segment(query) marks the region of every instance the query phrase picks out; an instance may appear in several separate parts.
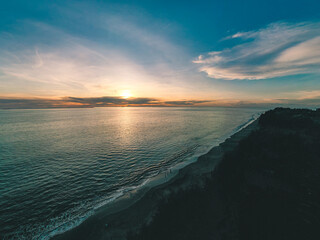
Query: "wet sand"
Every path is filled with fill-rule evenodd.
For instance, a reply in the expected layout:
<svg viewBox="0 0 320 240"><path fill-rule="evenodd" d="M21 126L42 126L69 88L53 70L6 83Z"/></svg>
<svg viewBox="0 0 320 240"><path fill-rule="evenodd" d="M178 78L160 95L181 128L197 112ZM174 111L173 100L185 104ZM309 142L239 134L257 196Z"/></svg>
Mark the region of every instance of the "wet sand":
<svg viewBox="0 0 320 240"><path fill-rule="evenodd" d="M137 232L145 224L150 222L157 209L159 202L168 197L171 193L196 187L202 187L207 178L211 177L211 174L226 152L233 150L241 140L247 136L254 130L258 129L258 122L256 120L233 135L218 146L214 147L206 154L199 157L197 161L179 170L177 173L169 171L164 173L150 183L134 192L129 192L114 202L105 206L100 208L94 215L90 217L77 227L71 230L53 237L52 239L58 240L73 239L89 239L93 240L100 239L105 239L122 240L126 239L127 234Z"/></svg>

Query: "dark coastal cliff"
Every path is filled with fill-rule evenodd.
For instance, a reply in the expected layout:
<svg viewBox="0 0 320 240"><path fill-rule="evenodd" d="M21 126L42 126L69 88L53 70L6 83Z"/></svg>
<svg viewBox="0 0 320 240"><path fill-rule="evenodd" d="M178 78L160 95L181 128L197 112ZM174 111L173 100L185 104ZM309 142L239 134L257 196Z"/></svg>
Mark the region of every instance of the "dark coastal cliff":
<svg viewBox="0 0 320 240"><path fill-rule="evenodd" d="M320 110L292 109L278 108L262 114L258 120L259 128L241 141L236 148L224 155L223 159L202 188L196 187L190 190L177 192L162 202L152 222L143 228L140 233L132 235L128 238L132 240L183 239L236 239L251 240L302 239L320 239Z"/></svg>

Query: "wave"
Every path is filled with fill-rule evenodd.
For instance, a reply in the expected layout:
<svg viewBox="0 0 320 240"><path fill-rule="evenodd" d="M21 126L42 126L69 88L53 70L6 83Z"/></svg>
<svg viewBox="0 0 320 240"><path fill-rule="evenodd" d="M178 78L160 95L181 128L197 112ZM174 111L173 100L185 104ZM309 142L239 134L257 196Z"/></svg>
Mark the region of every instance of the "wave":
<svg viewBox="0 0 320 240"><path fill-rule="evenodd" d="M50 219L49 223L45 223L36 227L32 226L27 226L20 229L13 234L4 236L4 239L30 239L48 240L54 236L70 230L78 226L91 216L96 213L97 210L117 200L129 192L133 194L138 190L144 187L150 188L170 180L173 177L177 174L180 169L196 161L202 155L206 154L213 148L231 136L249 125L258 118L260 114L254 114L248 121L238 126L229 133L224 136L220 137L218 142L212 145L202 146L195 144L187 148L183 149L167 159L163 159L160 166L155 166L144 170L133 179L130 179L135 183L140 182L139 184L130 186L124 186L102 198L90 203L86 202L75 208L71 209L58 217Z"/></svg>

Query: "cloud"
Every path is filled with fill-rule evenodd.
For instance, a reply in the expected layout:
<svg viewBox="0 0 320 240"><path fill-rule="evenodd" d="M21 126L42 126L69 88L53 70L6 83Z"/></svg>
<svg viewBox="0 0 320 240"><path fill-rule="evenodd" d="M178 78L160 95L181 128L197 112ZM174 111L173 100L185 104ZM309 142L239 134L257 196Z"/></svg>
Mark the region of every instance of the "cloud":
<svg viewBox="0 0 320 240"><path fill-rule="evenodd" d="M105 11L103 15L93 11L88 13L82 22L83 26L79 27L78 19L83 17L66 14L68 21L67 28L58 24L24 20L18 21L16 26L12 27L8 33L0 32L0 86L2 94L7 93L7 95L13 94L25 96L63 96L67 95L90 96L112 95L117 91L128 88L138 95L142 92L150 92L154 89L165 92L168 85L179 87L191 76L185 72L186 65L190 63L183 48L170 39L169 34L171 30L150 17L132 16L128 14ZM96 88L97 85L110 87L108 89Z"/></svg>
<svg viewBox="0 0 320 240"><path fill-rule="evenodd" d="M195 100L183 100L179 101L165 101L164 103L165 105L174 106L192 106L198 104L212 102L212 100L203 100L199 101Z"/></svg>
<svg viewBox="0 0 320 240"><path fill-rule="evenodd" d="M118 105L143 105L158 104L159 102L160 101L154 98L131 98L125 99L120 97L106 96L104 97L90 98L86 98L68 97L64 99L65 102L74 103L80 103L84 105L87 105L91 107L107 106Z"/></svg>
<svg viewBox="0 0 320 240"><path fill-rule="evenodd" d="M0 98L0 109L33 109L56 108L84 108L107 107L249 107L270 108L282 106L289 107L308 107L317 108L320 104L320 91L299 91L295 93L290 93L291 97L264 99L251 99L237 100L239 99L195 100L191 99L187 100L174 100L170 101L154 98L136 98L132 97L127 99L120 97L113 96L93 97L84 98L78 97L67 97L54 99L42 98Z"/></svg>
<svg viewBox="0 0 320 240"><path fill-rule="evenodd" d="M124 98L112 96L104 96L102 97L83 98L75 97L66 97L58 99L53 99L35 98L31 99L13 98L0 98L0 109L27 109L50 108L82 108L105 107L128 106L194 106L203 103L211 102L208 100L201 100L203 101L195 100L167 101L163 101L159 99L153 98Z"/></svg>
<svg viewBox="0 0 320 240"><path fill-rule="evenodd" d="M246 80L244 79L252 80L265 79L284 76L311 73L320 73L320 22L308 22L292 24L281 22L269 24L266 28L260 29L256 31L243 32L239 32L225 39L231 39L238 38L243 42L231 48L216 52L210 52L204 55L201 55L193 62L199 65L199 70L206 73L212 78L228 80Z"/></svg>

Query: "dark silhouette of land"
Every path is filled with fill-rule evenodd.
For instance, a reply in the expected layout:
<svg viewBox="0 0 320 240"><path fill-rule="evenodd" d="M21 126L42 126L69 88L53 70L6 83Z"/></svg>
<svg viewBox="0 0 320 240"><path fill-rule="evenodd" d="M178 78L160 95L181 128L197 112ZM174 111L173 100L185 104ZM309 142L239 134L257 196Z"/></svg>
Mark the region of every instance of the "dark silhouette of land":
<svg viewBox="0 0 320 240"><path fill-rule="evenodd" d="M210 239L227 240L231 239L248 240L283 240L302 239L307 240L320 239L320 110L277 108L261 115L258 121L258 127L238 143L235 148L225 153L222 160L202 186L196 185L190 189L177 191L162 200L151 222L146 223L139 233L135 232L128 235L130 240L164 240Z"/></svg>
<svg viewBox="0 0 320 240"><path fill-rule="evenodd" d="M261 115L258 119L229 138L218 146L213 148L195 162L183 168L170 180L154 187L141 189L141 192L126 196L109 205L104 206L92 216L77 227L62 234L53 237L57 240L103 239L130 240L193 240L197 239L206 240L295 240L320 240L320 110L277 108Z"/></svg>

